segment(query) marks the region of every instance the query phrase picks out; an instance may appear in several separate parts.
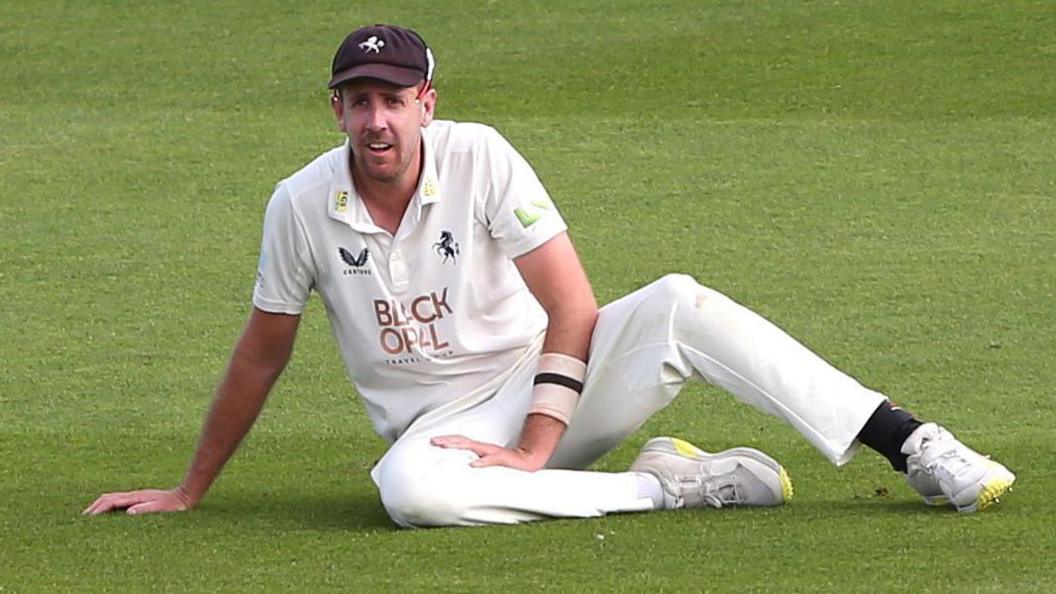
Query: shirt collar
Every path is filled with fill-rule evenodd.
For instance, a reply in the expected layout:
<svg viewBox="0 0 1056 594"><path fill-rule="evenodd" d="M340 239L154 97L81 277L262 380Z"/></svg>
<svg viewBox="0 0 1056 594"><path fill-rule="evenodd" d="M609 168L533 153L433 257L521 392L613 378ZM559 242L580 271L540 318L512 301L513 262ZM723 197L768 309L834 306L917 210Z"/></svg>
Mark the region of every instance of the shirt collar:
<svg viewBox="0 0 1056 594"><path fill-rule="evenodd" d="M441 196L432 136L428 127L422 129L421 137L424 146L422 164L422 172L416 192L416 200L422 205L431 204L439 201Z"/></svg>
<svg viewBox="0 0 1056 594"><path fill-rule="evenodd" d="M384 231L373 223L362 200L355 190L349 167L351 153L350 142L347 138L344 145L335 152L334 172L328 195L328 215L333 219L346 223L356 231L364 233L379 233ZM428 128L422 128L421 132L422 144L424 148L422 158L422 169L419 182L408 208L413 210L413 222L420 220L422 207L440 201L441 194L431 134Z"/></svg>

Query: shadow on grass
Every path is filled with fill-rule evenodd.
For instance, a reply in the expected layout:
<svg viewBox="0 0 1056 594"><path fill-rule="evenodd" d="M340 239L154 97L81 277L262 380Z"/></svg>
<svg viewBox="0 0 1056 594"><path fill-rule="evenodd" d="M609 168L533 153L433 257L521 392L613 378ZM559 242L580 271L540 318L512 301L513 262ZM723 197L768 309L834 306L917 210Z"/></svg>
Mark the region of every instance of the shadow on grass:
<svg viewBox="0 0 1056 594"><path fill-rule="evenodd" d="M226 495L204 503L194 514L207 523L234 521L242 528L257 527L263 529L370 532L382 532L399 530L397 526L390 520L376 495L352 493L342 494L294 494L278 496L273 495L244 493Z"/></svg>
<svg viewBox="0 0 1056 594"><path fill-rule="evenodd" d="M951 507L929 506L918 500L906 499L889 499L857 497L852 499L838 500L828 500L792 501L790 507L800 512L829 516L839 516L843 514L862 516L869 515L903 515L908 516L925 514L930 517L934 514L956 514L957 512Z"/></svg>

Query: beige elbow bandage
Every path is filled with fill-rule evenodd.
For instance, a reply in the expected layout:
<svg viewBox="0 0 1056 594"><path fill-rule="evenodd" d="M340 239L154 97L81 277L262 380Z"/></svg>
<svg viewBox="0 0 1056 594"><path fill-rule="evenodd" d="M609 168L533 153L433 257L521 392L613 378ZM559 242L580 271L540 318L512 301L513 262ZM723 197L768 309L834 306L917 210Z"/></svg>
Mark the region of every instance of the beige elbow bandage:
<svg viewBox="0 0 1056 594"><path fill-rule="evenodd" d="M539 357L538 369L534 381L532 406L528 413L549 416L562 422L567 426L578 401L582 389L586 371L586 363L573 357L558 353L544 353Z"/></svg>

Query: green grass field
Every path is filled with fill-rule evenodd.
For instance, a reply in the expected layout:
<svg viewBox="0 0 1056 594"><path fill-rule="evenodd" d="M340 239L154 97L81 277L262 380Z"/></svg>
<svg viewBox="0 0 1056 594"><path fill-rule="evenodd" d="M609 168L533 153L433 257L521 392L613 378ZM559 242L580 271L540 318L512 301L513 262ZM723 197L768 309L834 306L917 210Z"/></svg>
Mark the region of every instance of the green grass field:
<svg viewBox="0 0 1056 594"><path fill-rule="evenodd" d="M0 4L0 319L0 591L646 591L1055 591L1056 449L1056 7L1052 2L796 2L790 1L480 2L215 2L10 0ZM1016 490L996 508L971 517L925 507L880 457L868 452L837 471L794 432L712 388L694 385L640 433L600 462L602 470L623 470L648 436L681 435L711 450L743 443L764 448L784 463L796 483L796 499L782 509L673 512L477 529L395 530L379 503L366 471L384 450L346 378L317 298L305 317L293 361L253 432L198 511L174 516L84 518L78 513L102 491L173 485L181 478L211 394L250 307L263 207L275 183L341 139L327 108L325 85L332 53L349 29L374 22L397 22L420 30L438 58L439 117L495 124L529 158L561 207L603 303L671 271L686 272L759 311L857 378L999 458L1020 475Z"/></svg>

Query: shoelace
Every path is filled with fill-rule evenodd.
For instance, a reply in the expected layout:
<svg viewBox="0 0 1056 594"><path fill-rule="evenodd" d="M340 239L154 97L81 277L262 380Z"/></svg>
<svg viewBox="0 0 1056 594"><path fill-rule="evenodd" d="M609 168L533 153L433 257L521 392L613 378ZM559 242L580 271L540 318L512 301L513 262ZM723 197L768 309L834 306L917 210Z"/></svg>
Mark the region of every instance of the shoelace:
<svg viewBox="0 0 1056 594"><path fill-rule="evenodd" d="M703 501L714 508L721 508L727 505L738 505L741 501L735 476L731 474L709 476L708 481L701 481L699 477L679 477L679 481L682 487L681 505L685 505L685 493L694 491L698 493Z"/></svg>

